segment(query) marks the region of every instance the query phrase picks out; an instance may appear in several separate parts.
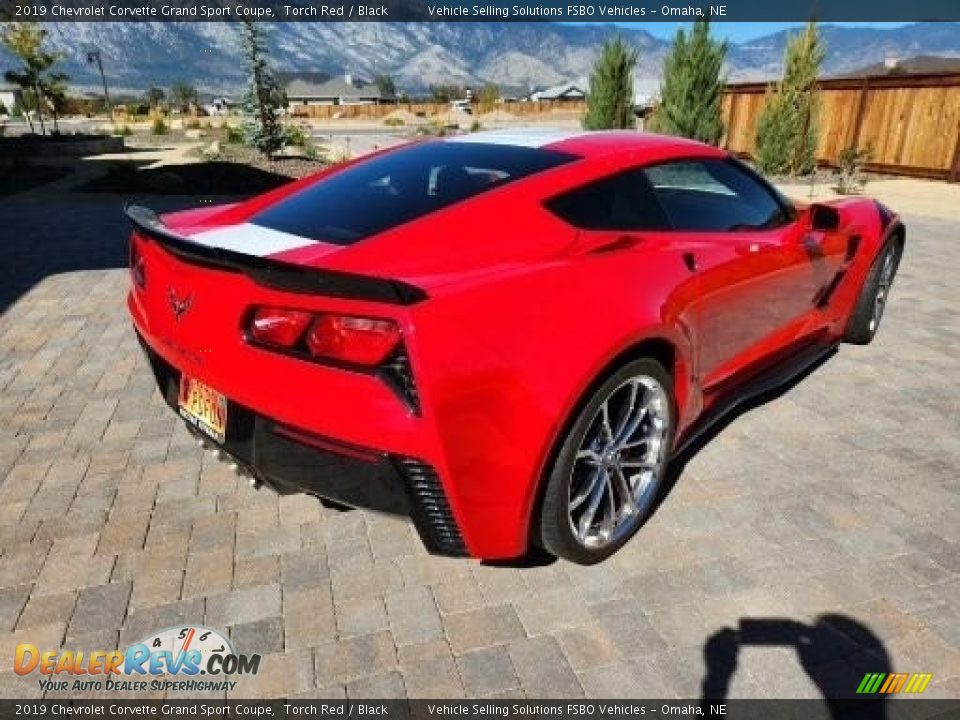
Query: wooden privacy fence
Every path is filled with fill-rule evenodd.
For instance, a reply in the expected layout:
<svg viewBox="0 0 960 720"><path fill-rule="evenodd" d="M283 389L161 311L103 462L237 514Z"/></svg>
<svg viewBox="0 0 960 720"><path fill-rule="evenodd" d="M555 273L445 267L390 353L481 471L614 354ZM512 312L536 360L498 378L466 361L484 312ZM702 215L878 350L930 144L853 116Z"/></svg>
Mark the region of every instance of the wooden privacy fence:
<svg viewBox="0 0 960 720"><path fill-rule="evenodd" d="M898 75L822 80L819 85L821 93L817 161L827 165L837 165L840 153L847 148L872 148L871 161L866 168L883 172L953 180L960 180L960 73L946 74ZM725 129L723 147L738 154L753 156L757 121L764 104L767 82L727 85L722 102Z"/></svg>
<svg viewBox="0 0 960 720"><path fill-rule="evenodd" d="M451 103L423 102L399 102L387 104L305 105L292 103L289 110L293 116L316 119L381 119L398 110L409 112L427 119L451 112ZM475 116L481 116L489 112L503 111L521 117L557 111L581 113L585 110L585 102L581 100L571 101L504 101L485 106L478 104L473 104L472 109Z"/></svg>

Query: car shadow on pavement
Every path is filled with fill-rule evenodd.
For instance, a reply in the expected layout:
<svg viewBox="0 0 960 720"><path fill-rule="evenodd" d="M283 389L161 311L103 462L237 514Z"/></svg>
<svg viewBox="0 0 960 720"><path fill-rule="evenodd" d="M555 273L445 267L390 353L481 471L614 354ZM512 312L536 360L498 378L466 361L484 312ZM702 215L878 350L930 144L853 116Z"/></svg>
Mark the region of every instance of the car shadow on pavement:
<svg viewBox="0 0 960 720"><path fill-rule="evenodd" d="M202 197L194 196L175 196L161 197L127 194L92 196L72 193L25 199L13 198L0 202L0 225L3 229L0 251L0 315L4 314L16 301L49 276L79 271L124 268L127 264L127 243L130 232L129 222L123 212L128 202L141 202L161 212L165 212L236 199L229 196Z"/></svg>
<svg viewBox="0 0 960 720"><path fill-rule="evenodd" d="M863 720L887 720L886 694L879 692L881 685L892 674L891 660L881 640L864 623L842 614L820 615L812 624L785 618L740 618L737 627L724 627L709 637L704 644L703 653L706 671L701 688L702 705L726 699L742 656L752 648L782 648L795 651L798 667L810 678L825 701L821 713L810 714L811 718ZM867 684L867 676L876 674L877 678ZM771 691L775 695L778 689L772 686Z"/></svg>
<svg viewBox="0 0 960 720"><path fill-rule="evenodd" d="M836 354L835 348L788 382L772 390L760 394L740 404L710 427L671 461L666 474L665 481L651 515L656 512L660 505L664 502L679 480L687 464L705 447L739 417L784 395L814 372ZM483 560L482 564L495 567L522 568L540 567L550 565L557 561L556 557L531 544L530 548L526 554L517 558L498 560ZM644 533L642 526L638 533Z"/></svg>
<svg viewBox="0 0 960 720"><path fill-rule="evenodd" d="M755 409L763 406L783 396L815 372L837 354L838 349L834 348L789 381L771 390L762 393L739 404L728 413L724 415L691 443L685 447L683 451L672 459L653 512L664 502L679 480L689 462L715 438L741 416Z"/></svg>
<svg viewBox="0 0 960 720"><path fill-rule="evenodd" d="M270 191L293 180L288 176L239 163L219 161L179 164L166 164L152 168L153 160L142 160L134 158L129 160L112 160L104 162L105 173L77 188L78 193L144 193L160 195L203 195L215 190L218 194L229 195L250 196Z"/></svg>
<svg viewBox="0 0 960 720"><path fill-rule="evenodd" d="M236 201L277 187L292 181L290 176L237 163L223 162L203 162L152 167L155 160L128 153L125 159L84 159L73 165L72 181L68 188L58 188L56 183L0 198L0 258L0 315L46 277L69 272L123 268L127 263L127 242L131 228L123 210L128 203L144 204L160 212L164 212ZM158 148L149 148L141 153L154 152Z"/></svg>

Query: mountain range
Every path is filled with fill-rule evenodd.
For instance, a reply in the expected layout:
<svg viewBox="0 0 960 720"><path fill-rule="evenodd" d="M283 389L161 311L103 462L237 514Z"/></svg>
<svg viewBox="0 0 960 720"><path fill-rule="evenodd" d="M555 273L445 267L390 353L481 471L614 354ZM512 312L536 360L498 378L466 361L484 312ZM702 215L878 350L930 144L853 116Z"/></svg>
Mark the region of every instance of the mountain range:
<svg viewBox="0 0 960 720"><path fill-rule="evenodd" d="M267 24L266 31L273 61L278 70L344 72L368 78L380 73L392 74L399 88L411 93L442 83L473 84L489 82L516 87L543 87L570 80L582 82L588 75L603 41L619 33L641 50L636 74L638 87L654 90L670 43L643 30L597 24L571 25L552 23L409 22L299 23ZM86 61L87 50L99 48L109 84L118 90L139 92L148 87L186 80L207 92L235 92L244 82L237 26L232 23L171 22L85 23L47 23L51 45L65 54L63 66L77 88L99 88L99 75ZM882 61L891 54L904 58L920 55L960 57L960 23L920 23L891 28L827 26L820 28L826 47L824 75L845 74ZM730 80L760 80L778 76L788 30L730 45L726 69ZM13 58L0 49L0 70L15 65Z"/></svg>

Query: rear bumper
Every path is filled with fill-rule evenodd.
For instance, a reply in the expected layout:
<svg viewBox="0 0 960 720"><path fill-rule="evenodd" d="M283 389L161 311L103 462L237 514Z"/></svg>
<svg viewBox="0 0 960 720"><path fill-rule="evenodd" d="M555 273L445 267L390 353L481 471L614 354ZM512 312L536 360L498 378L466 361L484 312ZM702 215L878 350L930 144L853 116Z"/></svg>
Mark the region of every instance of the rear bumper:
<svg viewBox="0 0 960 720"><path fill-rule="evenodd" d="M431 553L452 556L465 556L469 554L436 470L428 463L420 459L346 443L281 423L229 398L228 425L222 449L249 473L282 493L304 492L354 506L392 514L406 515L411 518L425 546ZM161 393L174 411L178 411L177 399L181 372L150 347L138 331L138 337L147 357Z"/></svg>

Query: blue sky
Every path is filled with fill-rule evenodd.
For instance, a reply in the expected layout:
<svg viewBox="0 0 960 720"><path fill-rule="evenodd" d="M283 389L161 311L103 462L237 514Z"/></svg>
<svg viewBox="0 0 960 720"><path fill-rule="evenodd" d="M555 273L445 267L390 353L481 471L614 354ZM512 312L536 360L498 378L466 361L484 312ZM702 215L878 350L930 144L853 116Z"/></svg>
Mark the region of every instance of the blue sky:
<svg viewBox="0 0 960 720"><path fill-rule="evenodd" d="M740 42L776 32L783 29L793 27L802 27L802 23L772 22L716 22L712 24L712 32L718 36L727 38L735 42ZM691 25L688 23L665 22L622 22L614 24L622 26L643 29L660 38L669 39L674 35L678 27ZM907 23L877 23L863 22L861 23L837 23L835 25L857 27L898 27Z"/></svg>

